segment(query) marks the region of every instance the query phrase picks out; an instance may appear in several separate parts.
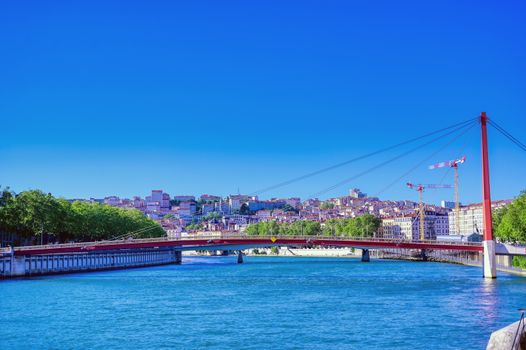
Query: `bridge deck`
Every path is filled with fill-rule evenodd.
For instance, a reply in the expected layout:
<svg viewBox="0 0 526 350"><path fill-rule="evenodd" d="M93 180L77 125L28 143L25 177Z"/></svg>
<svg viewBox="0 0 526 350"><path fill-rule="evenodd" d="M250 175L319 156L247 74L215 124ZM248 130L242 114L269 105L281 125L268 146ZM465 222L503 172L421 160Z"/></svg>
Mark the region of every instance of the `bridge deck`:
<svg viewBox="0 0 526 350"><path fill-rule="evenodd" d="M483 252L482 243L464 242L420 241L413 241L377 238L305 236L272 236L218 235L216 236L203 236L177 239L173 238L158 238L92 242L15 247L14 254L19 255L55 254L68 253L128 249L171 247L182 250L213 250L219 247L228 247L232 249L239 247L245 249L252 247L275 246L309 246L346 247L377 249L387 248L412 249L453 250L458 251Z"/></svg>

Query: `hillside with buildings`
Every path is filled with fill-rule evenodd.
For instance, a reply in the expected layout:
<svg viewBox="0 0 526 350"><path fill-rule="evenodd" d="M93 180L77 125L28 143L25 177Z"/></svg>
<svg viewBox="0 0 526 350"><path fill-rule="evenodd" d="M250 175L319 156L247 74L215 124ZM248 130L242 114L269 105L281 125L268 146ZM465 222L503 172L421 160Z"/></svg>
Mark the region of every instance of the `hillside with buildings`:
<svg viewBox="0 0 526 350"><path fill-rule="evenodd" d="M380 237L415 240L419 238L420 222L419 203L407 200L382 200L376 197L371 197L357 189L351 189L348 195L325 200L309 199L302 202L299 198L275 198L264 200L254 196L235 194L224 197L206 194L197 197L190 195L178 195L172 196L161 190L152 190L151 195L144 198L136 197L129 199L110 196L103 199L93 199L89 200L123 208L136 208L150 218L160 223L170 236L177 236L185 232L190 233L198 231L219 231L242 232L251 224L260 222L273 221L284 223L292 223L300 220L315 221L323 224L330 219L353 218L368 214L381 218L382 223L376 235ZM483 232L482 217L482 208L480 203L461 205L457 215L452 202L442 201L440 205L425 205L424 225L425 239L477 240ZM493 207L498 208L509 204L511 200L493 201Z"/></svg>

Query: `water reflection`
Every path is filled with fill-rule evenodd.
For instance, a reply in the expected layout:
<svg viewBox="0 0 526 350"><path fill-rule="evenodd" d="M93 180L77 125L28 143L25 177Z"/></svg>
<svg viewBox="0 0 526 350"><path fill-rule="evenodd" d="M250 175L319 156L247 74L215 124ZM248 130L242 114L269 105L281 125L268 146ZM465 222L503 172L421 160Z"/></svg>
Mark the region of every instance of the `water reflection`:
<svg viewBox="0 0 526 350"><path fill-rule="evenodd" d="M479 305L478 322L482 327L492 329L498 320L498 313L500 301L497 291L498 282L497 279L493 279L481 278L475 293L475 296Z"/></svg>

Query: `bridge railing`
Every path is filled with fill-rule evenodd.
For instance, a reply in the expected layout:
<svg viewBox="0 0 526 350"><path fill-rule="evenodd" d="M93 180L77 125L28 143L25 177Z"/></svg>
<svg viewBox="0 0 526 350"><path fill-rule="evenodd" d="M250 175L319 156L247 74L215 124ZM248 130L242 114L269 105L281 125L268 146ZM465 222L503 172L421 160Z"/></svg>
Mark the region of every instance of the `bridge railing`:
<svg viewBox="0 0 526 350"><path fill-rule="evenodd" d="M179 240L175 239L166 237L160 237L156 238L136 239L107 240L87 242L78 242L66 243L54 244L40 245L24 246L14 247L14 250L36 250L50 248L58 248L56 247L66 248L89 247L101 245L110 245L122 243L141 242L153 242L166 241Z"/></svg>
<svg viewBox="0 0 526 350"><path fill-rule="evenodd" d="M249 235L237 233L223 233L219 234L197 234L192 236L178 237L163 237L136 239L106 240L102 241L55 244L15 247L14 251L27 250L35 250L53 248L73 248L92 247L104 245L111 245L129 243L142 243L157 242L180 241L198 241L207 240L207 241L231 239L260 240L267 240L272 242L274 239L278 244L280 240L305 240L306 242L320 240L326 240L366 242L407 243L436 244L444 246L453 245L476 246L480 246L481 242L463 242L447 241L425 240L410 240L402 238L366 237L328 236L318 235L300 236L278 235L267 235L263 236Z"/></svg>
<svg viewBox="0 0 526 350"><path fill-rule="evenodd" d="M283 239L296 240L309 240L313 241L318 240L329 240L352 241L377 242L383 242L416 243L429 244L452 245L481 246L482 242L462 242L448 241L426 240L413 240L402 238L367 237L332 236L317 235L301 236L279 235L267 235L263 236L255 235L225 235L221 237L215 236L211 236L210 239L226 239L230 238L249 239L256 239L271 240L274 238L277 240ZM207 239L203 235L195 239ZM189 238L181 238L181 240L186 240Z"/></svg>
<svg viewBox="0 0 526 350"><path fill-rule="evenodd" d="M10 247L0 247L0 255L10 254L12 252L12 248Z"/></svg>

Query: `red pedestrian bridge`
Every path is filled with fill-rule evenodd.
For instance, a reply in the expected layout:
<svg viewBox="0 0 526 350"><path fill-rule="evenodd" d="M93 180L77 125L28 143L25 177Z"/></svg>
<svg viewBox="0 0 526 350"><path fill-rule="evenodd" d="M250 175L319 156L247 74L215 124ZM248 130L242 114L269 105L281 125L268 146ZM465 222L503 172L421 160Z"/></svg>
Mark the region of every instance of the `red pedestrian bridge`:
<svg viewBox="0 0 526 350"><path fill-rule="evenodd" d="M160 237L162 238L131 239L115 241L106 241L28 246L14 247L14 255L21 256L48 254L83 253L88 252L99 252L113 250L154 248L155 249L170 247L178 251L192 250L199 251L226 250L240 250L263 247L282 246L296 247L301 246L342 247L351 247L363 249L411 249L442 250L472 252L483 252L482 243L474 242L454 242L430 240L422 241L416 241L396 239L361 237L296 236L258 236L221 234L207 236L198 234L194 237L174 238Z"/></svg>
<svg viewBox="0 0 526 350"><path fill-rule="evenodd" d="M456 242L428 240L424 241L415 241L396 239L360 237L296 236L252 236L237 234L221 233L212 235L197 234L191 237L175 238L163 237L159 238L137 239L27 246L0 249L0 278L104 270L181 263L183 251L236 251L238 264L243 262L243 250L255 248L282 247L349 247L361 249L362 261L369 261L369 249L390 250L418 250L424 259L429 251L441 251L479 253L484 251L482 242ZM526 246L516 246L497 243L495 254L500 255L526 255Z"/></svg>

